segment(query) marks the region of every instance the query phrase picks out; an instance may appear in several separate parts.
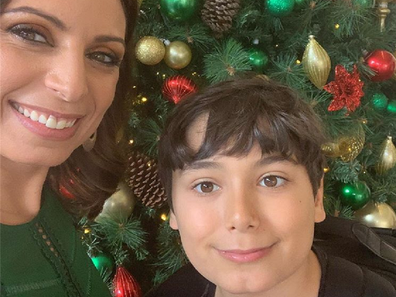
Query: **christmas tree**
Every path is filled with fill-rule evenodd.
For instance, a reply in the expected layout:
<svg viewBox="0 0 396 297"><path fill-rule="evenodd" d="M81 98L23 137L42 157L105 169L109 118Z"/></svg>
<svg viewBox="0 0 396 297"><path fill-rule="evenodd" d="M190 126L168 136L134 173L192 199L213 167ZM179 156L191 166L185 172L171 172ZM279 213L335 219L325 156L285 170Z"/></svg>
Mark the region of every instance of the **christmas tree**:
<svg viewBox="0 0 396 297"><path fill-rule="evenodd" d="M131 97L131 111L129 125L123 132L129 139L129 166L119 191L106 202L104 209L94 223L85 220L81 221L82 236L89 247L92 258L104 275L112 278L115 296L140 296L138 285L126 274L130 273L137 279L144 291L165 279L187 261L182 249L177 232L171 230L167 222L168 209L164 192L156 175L157 143L165 119L174 106L187 95L208 85L242 75L267 77L287 85L298 91L301 97L311 104L323 121L328 142L322 147L328 161L325 170L325 207L327 214L354 219L375 227L396 228L396 168L396 149L392 140L396 138L396 1L345 0L145 0L141 4L135 44L134 85L129 88L137 94Z"/></svg>

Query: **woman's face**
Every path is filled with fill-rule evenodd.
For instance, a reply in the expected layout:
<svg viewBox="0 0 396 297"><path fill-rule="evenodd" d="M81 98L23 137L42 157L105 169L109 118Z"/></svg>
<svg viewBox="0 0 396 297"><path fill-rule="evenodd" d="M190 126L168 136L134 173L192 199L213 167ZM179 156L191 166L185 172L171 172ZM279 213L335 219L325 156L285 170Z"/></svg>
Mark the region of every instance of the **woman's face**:
<svg viewBox="0 0 396 297"><path fill-rule="evenodd" d="M119 65L125 51L124 41L126 22L121 2L112 0L12 0L4 9L0 17L0 130L1 142L0 147L1 157L19 163L43 166L52 166L60 164L68 158L72 152L94 133L113 99L119 75Z"/></svg>

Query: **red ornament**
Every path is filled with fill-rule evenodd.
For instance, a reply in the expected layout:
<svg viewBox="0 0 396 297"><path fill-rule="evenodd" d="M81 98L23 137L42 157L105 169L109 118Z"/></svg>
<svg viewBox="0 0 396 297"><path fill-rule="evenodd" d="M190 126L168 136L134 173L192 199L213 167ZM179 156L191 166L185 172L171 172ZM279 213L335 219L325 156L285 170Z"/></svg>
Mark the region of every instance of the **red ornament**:
<svg viewBox="0 0 396 297"><path fill-rule="evenodd" d="M120 266L116 268L116 273L113 280L114 290L114 294L112 294L116 297L140 297L142 296L140 287L136 280L132 277L132 276L124 267Z"/></svg>
<svg viewBox="0 0 396 297"><path fill-rule="evenodd" d="M59 185L59 191L63 197L70 199L72 199L72 200L76 198L74 194L72 194L61 182ZM73 186L74 185L74 181L73 179L69 179L67 183L69 186Z"/></svg>
<svg viewBox="0 0 396 297"><path fill-rule="evenodd" d="M359 74L355 65L352 73L350 73L341 65L337 65L335 68L335 80L331 82L324 86L324 90L334 95L331 103L328 108L329 111L336 111L346 107L349 112L354 111L360 104L360 100L364 93L362 89L364 84L361 80L360 82Z"/></svg>
<svg viewBox="0 0 396 297"><path fill-rule="evenodd" d="M163 95L169 100L170 100L176 104L181 100L188 95L197 91L197 88L193 81L189 79L186 77L179 75L175 76L173 76L168 78L164 83L162 90Z"/></svg>
<svg viewBox="0 0 396 297"><path fill-rule="evenodd" d="M390 52L383 50L376 50L369 54L365 58L365 63L377 74L369 78L372 81L377 82L387 80L391 78L395 72L396 66L396 60L394 56Z"/></svg>

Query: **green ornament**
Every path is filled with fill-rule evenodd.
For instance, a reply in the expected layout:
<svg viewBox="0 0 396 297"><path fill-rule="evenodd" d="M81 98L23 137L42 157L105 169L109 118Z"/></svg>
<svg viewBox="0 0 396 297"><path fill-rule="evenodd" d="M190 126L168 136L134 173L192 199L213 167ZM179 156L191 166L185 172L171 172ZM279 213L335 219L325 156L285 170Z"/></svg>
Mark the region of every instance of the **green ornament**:
<svg viewBox="0 0 396 297"><path fill-rule="evenodd" d="M295 7L298 9L300 9L308 7L308 3L307 0L295 0Z"/></svg>
<svg viewBox="0 0 396 297"><path fill-rule="evenodd" d="M370 190L365 182L358 181L356 184L344 184L340 189L340 195L341 201L344 205L349 206L354 210L357 210L363 207L370 199Z"/></svg>
<svg viewBox="0 0 396 297"><path fill-rule="evenodd" d="M91 258L92 261L97 270L101 272L102 271L112 271L114 266L114 262L112 258L106 254L102 253L100 253L96 256Z"/></svg>
<svg viewBox="0 0 396 297"><path fill-rule="evenodd" d="M387 107L387 111L393 114L396 114L396 100L391 100L393 101L390 101Z"/></svg>
<svg viewBox="0 0 396 297"><path fill-rule="evenodd" d="M268 55L261 50L252 48L248 51L249 55L250 64L252 65L253 70L258 72L262 72L265 67L267 66L269 59Z"/></svg>
<svg viewBox="0 0 396 297"><path fill-rule="evenodd" d="M366 8L372 7L373 5L373 0L353 0L352 3L354 6L358 6Z"/></svg>
<svg viewBox="0 0 396 297"><path fill-rule="evenodd" d="M371 101L373 105L376 110L384 110L387 108L388 102L388 98L382 93L376 93L372 96Z"/></svg>
<svg viewBox="0 0 396 297"><path fill-rule="evenodd" d="M267 0L266 4L268 10L270 14L276 17L283 17L289 15L293 10L295 4L295 0Z"/></svg>
<svg viewBox="0 0 396 297"><path fill-rule="evenodd" d="M188 20L196 14L198 7L199 0L160 0L160 9L162 13L170 19L176 21L184 21Z"/></svg>

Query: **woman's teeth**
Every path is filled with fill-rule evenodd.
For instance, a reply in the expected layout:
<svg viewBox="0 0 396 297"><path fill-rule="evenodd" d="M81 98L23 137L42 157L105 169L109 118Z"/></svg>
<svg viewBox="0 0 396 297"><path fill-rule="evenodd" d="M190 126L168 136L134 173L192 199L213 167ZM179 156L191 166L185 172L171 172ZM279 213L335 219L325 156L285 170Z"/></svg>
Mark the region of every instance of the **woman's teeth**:
<svg viewBox="0 0 396 297"><path fill-rule="evenodd" d="M38 122L42 124L51 129L57 129L59 130L72 127L75 123L77 119L67 119L61 118L57 119L57 118L51 115L48 116L48 115L40 113L34 110L29 111L28 109L25 109L15 103L14 102L13 106L17 111L33 121Z"/></svg>

